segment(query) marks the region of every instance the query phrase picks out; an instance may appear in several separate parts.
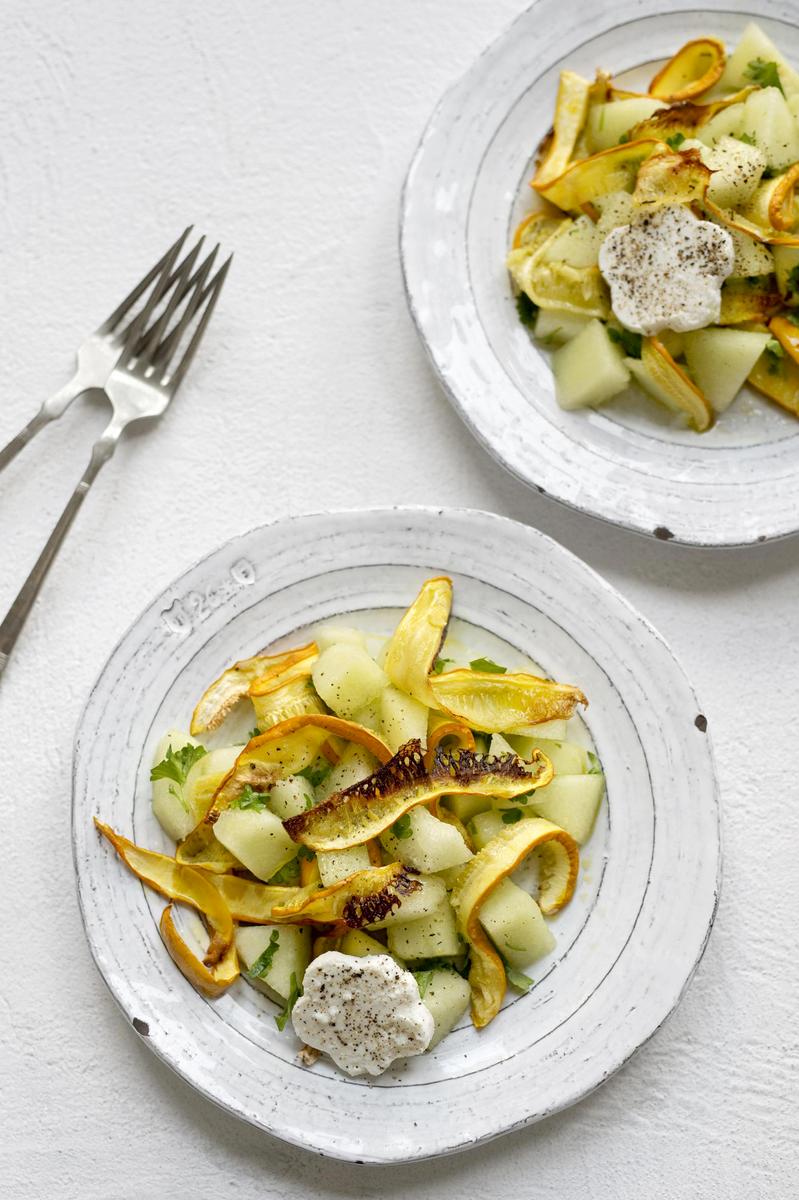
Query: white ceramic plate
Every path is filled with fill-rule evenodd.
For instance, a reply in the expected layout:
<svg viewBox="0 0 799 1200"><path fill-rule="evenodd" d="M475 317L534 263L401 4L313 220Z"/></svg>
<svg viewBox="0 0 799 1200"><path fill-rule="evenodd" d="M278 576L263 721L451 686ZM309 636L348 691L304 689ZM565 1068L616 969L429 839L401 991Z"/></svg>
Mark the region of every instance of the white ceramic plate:
<svg viewBox="0 0 799 1200"><path fill-rule="evenodd" d="M201 1092L232 1112L292 1143L340 1158L364 1161L403 1161L451 1152L531 1122L577 1101L605 1080L656 1030L677 1003L702 953L713 919L718 889L719 841L716 784L704 718L684 674L659 636L620 596L585 565L547 537L522 525L479 512L403 509L306 516L256 529L211 554L154 601L119 644L92 692L79 729L75 754L73 836L81 906L92 955L124 1013L153 1050ZM204 999L178 974L161 941L157 922L164 902L127 871L91 825L94 813L139 844L173 852L150 812L149 768L156 739L167 726L184 725L200 692L231 661L269 646L303 639L304 629L320 620L350 613L387 634L426 576L444 572L455 580L455 616L479 652L536 659L552 675L579 684L591 700L585 719L606 771L609 798L586 848L576 898L554 922L558 948L533 971L537 985L524 997L514 996L488 1029L478 1034L467 1020L432 1053L412 1060L373 1084L345 1077L322 1061L309 1071L297 1062L298 1041L275 1030L273 1005L241 980L217 1002Z"/></svg>
<svg viewBox="0 0 799 1200"><path fill-rule="evenodd" d="M791 61L799 65L799 29L787 22L788 5L761 0L756 16L734 3L706 3L700 10L681 0L595 0L576 9L562 0L538 0L476 63L439 104L425 132L410 169L404 190L401 245L407 295L417 327L449 399L485 449L523 482L578 509L639 532L695 545L743 545L787 535L799 530L799 422L750 390L741 396L708 434L698 435L676 425L674 418L637 392L594 411L566 413L556 405L548 356L519 323L504 262L514 227L532 204L526 184L533 174L533 150L551 124L559 71L567 66L590 77L599 65L620 75L646 63L645 79L687 39L708 32L734 44L747 21L756 19Z"/></svg>

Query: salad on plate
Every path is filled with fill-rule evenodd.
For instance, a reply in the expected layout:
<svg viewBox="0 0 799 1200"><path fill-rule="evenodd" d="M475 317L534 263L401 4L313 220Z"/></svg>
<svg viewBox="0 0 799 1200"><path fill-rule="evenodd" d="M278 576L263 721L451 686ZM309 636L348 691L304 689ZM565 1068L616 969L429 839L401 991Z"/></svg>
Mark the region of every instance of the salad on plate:
<svg viewBox="0 0 799 1200"><path fill-rule="evenodd" d="M477 656L448 632L453 588L448 577L428 579L387 640L351 626L320 625L305 645L238 661L209 686L196 705L188 730L165 730L151 769L153 813L176 848L172 855L142 848L96 819L97 826L132 873L167 899L159 923L164 944L182 974L211 999L246 980L280 1007L274 1019L282 1032L291 1022L307 1065L324 1052L348 1075L377 1075L396 1061L433 1049L469 1011L478 1030L496 1018L509 988L525 993L533 982L527 971L555 947L551 918L572 900L580 866L580 847L589 838L604 792L604 776L576 707L588 703L580 688ZM254 721L244 742L227 731Z"/></svg>
<svg viewBox="0 0 799 1200"><path fill-rule="evenodd" d="M541 344L550 346L557 402L566 410L598 407L635 385L699 432L709 429L748 383L794 416L799 416L799 213L794 192L799 175L799 75L760 28L751 23L732 52L713 36L691 39L654 75L645 93L629 90L600 69L592 82L567 69L561 72L553 127L540 146L532 185L538 205L518 224L507 259L520 318Z"/></svg>

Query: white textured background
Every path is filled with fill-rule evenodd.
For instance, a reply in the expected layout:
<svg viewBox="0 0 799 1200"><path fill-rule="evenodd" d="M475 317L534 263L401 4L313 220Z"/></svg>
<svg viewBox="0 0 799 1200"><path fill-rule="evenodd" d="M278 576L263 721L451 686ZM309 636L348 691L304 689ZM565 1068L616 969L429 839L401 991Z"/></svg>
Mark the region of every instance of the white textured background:
<svg viewBox="0 0 799 1200"><path fill-rule="evenodd" d="M692 552L627 536L558 508L514 484L478 449L437 390L405 310L397 254L397 195L416 140L439 94L520 10L518 0L137 0L5 0L0 8L0 443L17 430L44 395L64 381L76 344L189 220L236 251L237 259L199 366L160 426L130 436L98 481L42 595L0 689L0 801L2 805L0 1079L0 1194L8 1198L277 1197L501 1197L778 1200L797 1194L797 902L799 643L796 636L799 547L795 541L747 552ZM679 1012L626 1069L586 1102L540 1126L453 1159L388 1171L322 1162L261 1135L213 1108L157 1062L120 1015L91 963L78 916L69 843L69 780L73 731L88 689L120 634L154 593L218 541L266 519L310 509L393 503L471 504L529 521L555 536L611 579L661 629L693 677L708 715L722 777L726 877L718 921L702 966ZM0 479L0 607L7 607L79 473L104 414L84 404L42 435Z"/></svg>

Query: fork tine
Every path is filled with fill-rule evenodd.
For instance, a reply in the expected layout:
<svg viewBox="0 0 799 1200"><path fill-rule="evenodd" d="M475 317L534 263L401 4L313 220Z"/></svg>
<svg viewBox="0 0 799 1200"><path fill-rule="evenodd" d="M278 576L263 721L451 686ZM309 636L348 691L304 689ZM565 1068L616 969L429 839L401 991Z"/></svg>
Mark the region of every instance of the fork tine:
<svg viewBox="0 0 799 1200"><path fill-rule="evenodd" d="M178 239L144 277L98 329L97 333L106 334L113 332L121 320L130 310L138 300L157 278L172 255L179 253L193 226L189 226Z"/></svg>
<svg viewBox="0 0 799 1200"><path fill-rule="evenodd" d="M207 298L204 310L189 344L175 370L169 378L166 385L171 397L175 393L187 371L203 337L228 273L233 257L232 253L223 264L203 293Z"/></svg>
<svg viewBox="0 0 799 1200"><path fill-rule="evenodd" d="M164 291L165 296L172 287L172 293L165 310L149 329L145 330L134 352L137 359L141 360L141 365L145 368L151 364L163 333L167 327L178 305L188 292L191 285L191 273L205 240L204 235L174 272Z"/></svg>
<svg viewBox="0 0 799 1200"><path fill-rule="evenodd" d="M160 274L152 289L144 307L121 334L120 363L129 358L159 303L164 299L171 282L176 278L173 269L184 239L181 239L168 253Z"/></svg>
<svg viewBox="0 0 799 1200"><path fill-rule="evenodd" d="M153 356L153 363L165 369L187 328L206 296L210 285L206 285L206 281L212 269L220 248L218 243L197 270L187 284L183 294L194 291L179 321L175 327L164 339Z"/></svg>

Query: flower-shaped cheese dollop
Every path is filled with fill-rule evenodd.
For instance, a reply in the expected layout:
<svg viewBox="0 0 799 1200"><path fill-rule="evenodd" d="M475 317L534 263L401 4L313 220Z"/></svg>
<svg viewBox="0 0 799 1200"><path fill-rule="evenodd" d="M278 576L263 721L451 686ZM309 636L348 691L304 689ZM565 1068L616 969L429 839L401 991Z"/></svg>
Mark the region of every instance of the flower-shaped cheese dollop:
<svg viewBox="0 0 799 1200"><path fill-rule="evenodd" d="M328 1054L338 1066L351 1075L380 1075L395 1059L422 1053L430 1043L434 1030L434 1018L421 1000L417 983L412 974L400 967L390 955L352 956L329 950L312 961L304 974L303 994L294 1006L292 1018L296 1035L309 1045Z"/></svg>
<svg viewBox="0 0 799 1200"><path fill-rule="evenodd" d="M686 205L669 205L613 230L599 249L599 267L611 290L611 303L614 315L628 329L650 336L666 328L676 331L694 330L717 322L720 315L722 282L733 272L734 247L732 238L727 230L708 221L697 219Z"/></svg>

